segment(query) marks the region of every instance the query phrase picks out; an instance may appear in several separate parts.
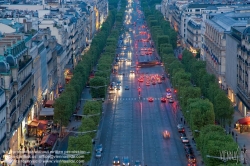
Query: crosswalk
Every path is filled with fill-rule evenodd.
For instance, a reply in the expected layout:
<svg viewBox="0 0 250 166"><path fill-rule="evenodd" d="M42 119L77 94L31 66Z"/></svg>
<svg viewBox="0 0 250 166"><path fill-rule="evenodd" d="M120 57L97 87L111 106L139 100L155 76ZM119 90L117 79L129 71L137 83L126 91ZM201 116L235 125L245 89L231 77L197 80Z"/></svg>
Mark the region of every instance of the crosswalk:
<svg viewBox="0 0 250 166"><path fill-rule="evenodd" d="M123 97L119 97L117 98L111 98L107 99L113 101L115 100L120 101L124 101L128 100L126 101L137 100L148 100L148 98L142 98L144 97L138 98L140 97L136 98L129 98ZM152 98L155 100L161 100L161 98Z"/></svg>
<svg viewBox="0 0 250 166"><path fill-rule="evenodd" d="M132 77L136 75L134 74L127 74L123 75L115 75L118 77Z"/></svg>

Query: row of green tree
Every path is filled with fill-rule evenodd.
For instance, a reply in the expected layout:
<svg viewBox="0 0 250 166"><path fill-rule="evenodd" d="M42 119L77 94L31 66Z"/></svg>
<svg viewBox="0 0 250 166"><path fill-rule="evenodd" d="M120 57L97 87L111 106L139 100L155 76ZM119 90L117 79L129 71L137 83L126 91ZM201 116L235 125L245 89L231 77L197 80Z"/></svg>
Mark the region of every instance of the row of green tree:
<svg viewBox="0 0 250 166"><path fill-rule="evenodd" d="M68 148L67 151L70 152L74 151L78 151L81 153L76 153L75 156L71 156L71 160L76 161L72 163L65 163L61 162L59 166L69 166L80 165L76 162L80 161L84 161L86 162L91 159L92 145L93 145L92 140L95 139L96 133L97 132L89 132L97 130L102 110L102 103L97 101L87 101L84 105L83 111L85 116L87 117L83 117L81 121L81 125L78 129L76 136L69 136L68 144ZM95 115L96 116L91 116L91 115ZM88 133L83 133L86 132Z"/></svg>
<svg viewBox="0 0 250 166"><path fill-rule="evenodd" d="M154 9L154 5L150 8L148 2L143 2L142 6L145 14L146 20L152 34L152 38L157 47L158 54L160 55L166 71L170 76L172 84L177 91L178 99L182 109L183 114L193 133L195 139L197 143L197 147L201 152L205 165L211 166L223 164L222 160L207 157L207 155L220 157L222 151L236 152L238 147L231 136L226 134L222 126L214 125L215 119L220 121L222 123L228 122L230 123L232 119L233 110L229 100L224 92L220 88L214 76L207 73L205 63L195 59L191 52L187 51L184 51L183 56L183 64L175 57L173 49L176 48L177 39L177 35L170 26L169 22L165 21L161 13ZM231 160L226 163L236 164L237 160Z"/></svg>
<svg viewBox="0 0 250 166"><path fill-rule="evenodd" d="M93 66L98 63L97 62L106 44L106 41L111 32L112 28L114 24L116 15L117 15L117 10L113 10L109 12L109 15L106 20L103 24L102 27L92 41L91 46L88 52L81 56L82 59L75 68L73 72L73 76L69 83L68 85L67 83L65 90L61 95L59 98L57 98L54 104L54 122L60 123L63 126L67 126L70 118L73 112L75 111L77 103L81 97L81 93L87 82L88 82L90 73L93 69Z"/></svg>
<svg viewBox="0 0 250 166"><path fill-rule="evenodd" d="M123 19L125 10L126 2L125 0L124 0L122 1L121 2L121 7L119 11L117 13L115 19L115 24L108 38L107 39L105 48L104 48L97 65L97 71L95 71L95 77L90 80L91 94L93 98L105 98L106 92L106 90L110 83L110 75L113 69L113 64L116 53L117 44L120 36L123 24Z"/></svg>

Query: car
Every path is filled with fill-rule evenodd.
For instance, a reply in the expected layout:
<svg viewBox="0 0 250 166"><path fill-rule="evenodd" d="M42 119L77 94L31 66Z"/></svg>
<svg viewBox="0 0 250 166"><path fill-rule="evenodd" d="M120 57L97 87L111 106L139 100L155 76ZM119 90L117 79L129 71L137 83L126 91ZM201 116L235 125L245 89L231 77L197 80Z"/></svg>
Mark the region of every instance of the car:
<svg viewBox="0 0 250 166"><path fill-rule="evenodd" d="M161 102L166 102L166 98L165 97L161 97Z"/></svg>
<svg viewBox="0 0 250 166"><path fill-rule="evenodd" d="M194 155L189 155L188 158L188 162L190 163L194 163L192 164L196 163L196 159Z"/></svg>
<svg viewBox="0 0 250 166"><path fill-rule="evenodd" d="M131 62L133 60L130 59L126 59L127 62Z"/></svg>
<svg viewBox="0 0 250 166"><path fill-rule="evenodd" d="M149 102L153 102L155 100L151 97L149 97L148 100Z"/></svg>
<svg viewBox="0 0 250 166"><path fill-rule="evenodd" d="M95 157L97 158L101 158L101 151L97 151Z"/></svg>
<svg viewBox="0 0 250 166"><path fill-rule="evenodd" d="M102 152L103 151L103 147L102 144L98 144L100 145L97 145L96 149L96 153L98 151Z"/></svg>
<svg viewBox="0 0 250 166"><path fill-rule="evenodd" d="M138 160L136 160L134 166L141 166L141 162Z"/></svg>
<svg viewBox="0 0 250 166"><path fill-rule="evenodd" d="M190 157L188 156L193 156L194 154L192 149L189 149L185 151L187 159L188 158Z"/></svg>
<svg viewBox="0 0 250 166"><path fill-rule="evenodd" d="M167 88L166 91L167 92L171 93L171 89L169 88Z"/></svg>
<svg viewBox="0 0 250 166"><path fill-rule="evenodd" d="M187 137L183 137L182 139L181 137L182 143L185 143L189 142L188 138Z"/></svg>
<svg viewBox="0 0 250 166"><path fill-rule="evenodd" d="M131 70L130 73L135 73L134 70Z"/></svg>
<svg viewBox="0 0 250 166"><path fill-rule="evenodd" d="M193 153L193 151L192 147L186 147L185 149L186 155L188 153L189 154Z"/></svg>
<svg viewBox="0 0 250 166"><path fill-rule="evenodd" d="M166 130L164 131L163 132L163 138L170 138L170 132Z"/></svg>
<svg viewBox="0 0 250 166"><path fill-rule="evenodd" d="M169 94L167 94L166 97L168 99L170 99L172 96Z"/></svg>
<svg viewBox="0 0 250 166"><path fill-rule="evenodd" d="M121 81L119 79L117 82L117 85L120 85L121 83Z"/></svg>
<svg viewBox="0 0 250 166"><path fill-rule="evenodd" d="M162 75L161 80L165 80L165 76L163 76Z"/></svg>
<svg viewBox="0 0 250 166"><path fill-rule="evenodd" d="M130 166L130 162L128 157L123 157L123 161L122 165L125 166Z"/></svg>
<svg viewBox="0 0 250 166"><path fill-rule="evenodd" d="M178 132L182 133L185 132L184 126L182 124L178 124L177 126Z"/></svg>
<svg viewBox="0 0 250 166"><path fill-rule="evenodd" d="M129 86L125 86L125 90L129 90Z"/></svg>
<svg viewBox="0 0 250 166"><path fill-rule="evenodd" d="M170 98L169 101L169 103L174 103L174 102L173 98Z"/></svg>
<svg viewBox="0 0 250 166"><path fill-rule="evenodd" d="M156 82L154 81L153 80L152 85L156 85Z"/></svg>
<svg viewBox="0 0 250 166"><path fill-rule="evenodd" d="M180 133L180 138L186 137L186 134L184 133Z"/></svg>
<svg viewBox="0 0 250 166"><path fill-rule="evenodd" d="M146 86L150 86L150 82L146 82Z"/></svg>
<svg viewBox="0 0 250 166"><path fill-rule="evenodd" d="M113 165L120 165L120 160L118 156L115 156L113 159Z"/></svg>
<svg viewBox="0 0 250 166"><path fill-rule="evenodd" d="M191 145L188 141L187 143L184 143L184 148L191 147Z"/></svg>
<svg viewBox="0 0 250 166"><path fill-rule="evenodd" d="M138 80L139 82L143 82L143 78L139 78Z"/></svg>
<svg viewBox="0 0 250 166"><path fill-rule="evenodd" d="M120 86L117 86L116 90L120 90Z"/></svg>

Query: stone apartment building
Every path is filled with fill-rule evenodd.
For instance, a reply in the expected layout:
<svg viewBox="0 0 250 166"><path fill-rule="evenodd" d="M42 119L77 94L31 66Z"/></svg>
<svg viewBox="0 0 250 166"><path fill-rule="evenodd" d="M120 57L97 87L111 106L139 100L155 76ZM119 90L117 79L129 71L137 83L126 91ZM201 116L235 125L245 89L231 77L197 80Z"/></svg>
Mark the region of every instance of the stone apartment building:
<svg viewBox="0 0 250 166"><path fill-rule="evenodd" d="M231 32L227 35L227 41L228 43L227 48L227 52L226 50L227 56L226 81L229 87L228 92L228 96L231 100L232 101L237 104L238 110L243 114L241 115L246 116L250 111L250 89L248 86L249 82L250 84L250 78L249 80L248 74L250 71L249 67L250 61L249 54L250 56L250 22L248 19L248 23L244 26L234 26L231 28Z"/></svg>
<svg viewBox="0 0 250 166"><path fill-rule="evenodd" d="M214 16L213 18L205 21L206 27L205 37L204 41L205 55L207 66L208 71L212 73L216 76L221 87L223 89L227 91L228 87L225 79L226 73L226 34L230 32L232 26L245 26L246 24L246 20L250 18L250 17L249 13L237 13L231 12L233 13L227 13Z"/></svg>
<svg viewBox="0 0 250 166"><path fill-rule="evenodd" d="M34 108L33 106L34 102L33 89L34 91L32 57L28 53L28 49L25 44L31 40L31 36L26 36L22 34L17 34L4 34L0 41L0 53L1 57L0 64L1 68L0 70L1 84L0 84L5 93L6 105L6 138L7 144L4 144L4 151L7 151L11 153L19 149L19 145L23 143L26 133L27 129L26 129L28 121L33 118L34 114Z"/></svg>

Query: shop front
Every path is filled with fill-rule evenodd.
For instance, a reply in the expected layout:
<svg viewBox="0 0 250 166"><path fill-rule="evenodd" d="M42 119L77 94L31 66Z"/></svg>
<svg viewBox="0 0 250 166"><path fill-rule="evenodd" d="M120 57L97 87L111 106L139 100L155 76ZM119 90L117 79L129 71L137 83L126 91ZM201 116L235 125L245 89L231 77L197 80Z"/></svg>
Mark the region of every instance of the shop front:
<svg viewBox="0 0 250 166"><path fill-rule="evenodd" d="M239 130L240 133L245 132L250 132L250 117L245 117L243 118L238 120L235 125L235 129Z"/></svg>
<svg viewBox="0 0 250 166"><path fill-rule="evenodd" d="M237 93L238 101L237 99L237 104L239 112L241 113L243 117L247 117L246 116L250 111L250 101L248 101L243 97L241 93Z"/></svg>

